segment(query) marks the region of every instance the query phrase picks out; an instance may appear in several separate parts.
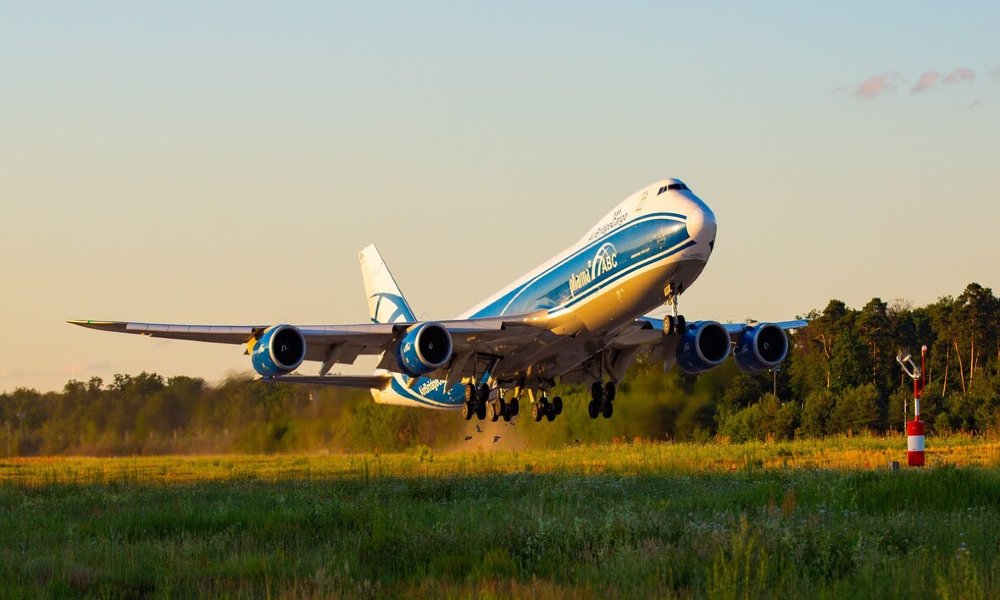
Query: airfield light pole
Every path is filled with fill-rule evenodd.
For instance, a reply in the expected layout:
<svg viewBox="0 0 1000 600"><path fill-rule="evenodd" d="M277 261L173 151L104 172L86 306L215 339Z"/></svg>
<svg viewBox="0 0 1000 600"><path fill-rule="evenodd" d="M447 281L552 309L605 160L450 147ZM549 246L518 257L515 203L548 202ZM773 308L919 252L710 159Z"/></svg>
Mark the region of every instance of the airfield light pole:
<svg viewBox="0 0 1000 600"><path fill-rule="evenodd" d="M901 351L896 358L904 372L913 380L914 398L914 420L906 422L907 440L907 460L909 466L925 466L925 429L924 422L920 420L920 398L924 389L924 375L926 371L926 365L927 345L921 347L921 364L919 372L909 353L904 356Z"/></svg>

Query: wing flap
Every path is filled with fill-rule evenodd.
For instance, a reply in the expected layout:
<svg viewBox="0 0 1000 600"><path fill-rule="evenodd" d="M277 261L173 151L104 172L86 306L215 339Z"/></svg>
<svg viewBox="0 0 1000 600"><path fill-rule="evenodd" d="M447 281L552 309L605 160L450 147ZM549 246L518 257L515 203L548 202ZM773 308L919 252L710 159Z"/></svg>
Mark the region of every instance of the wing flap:
<svg viewBox="0 0 1000 600"><path fill-rule="evenodd" d="M288 375L274 378L262 378L258 380L270 383L290 383L297 384L330 386L363 389L384 389L391 381L390 376L376 375L360 375L356 376L344 375L309 376Z"/></svg>

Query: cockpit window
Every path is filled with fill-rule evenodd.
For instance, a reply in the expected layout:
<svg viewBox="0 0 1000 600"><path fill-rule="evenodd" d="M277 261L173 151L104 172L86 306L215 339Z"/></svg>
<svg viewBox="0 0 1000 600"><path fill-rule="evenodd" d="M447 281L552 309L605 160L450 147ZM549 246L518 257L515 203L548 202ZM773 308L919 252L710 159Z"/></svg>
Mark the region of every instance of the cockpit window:
<svg viewBox="0 0 1000 600"><path fill-rule="evenodd" d="M674 183L660 188L657 195L659 195L669 190L690 190L685 184L681 183Z"/></svg>

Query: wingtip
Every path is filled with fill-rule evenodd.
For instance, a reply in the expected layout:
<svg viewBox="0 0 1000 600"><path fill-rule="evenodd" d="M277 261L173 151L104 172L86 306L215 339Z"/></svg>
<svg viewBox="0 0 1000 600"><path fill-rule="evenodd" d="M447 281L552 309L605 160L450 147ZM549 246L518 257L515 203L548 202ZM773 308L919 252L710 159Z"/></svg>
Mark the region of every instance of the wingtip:
<svg viewBox="0 0 1000 600"><path fill-rule="evenodd" d="M104 329L115 326L119 323L115 321L91 320L72 319L66 321L66 323L87 328L100 329Z"/></svg>

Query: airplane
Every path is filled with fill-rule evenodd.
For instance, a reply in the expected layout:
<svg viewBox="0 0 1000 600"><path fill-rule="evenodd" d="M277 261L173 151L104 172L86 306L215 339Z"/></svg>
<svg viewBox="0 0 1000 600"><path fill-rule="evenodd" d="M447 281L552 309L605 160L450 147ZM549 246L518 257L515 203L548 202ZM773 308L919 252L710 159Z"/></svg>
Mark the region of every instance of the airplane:
<svg viewBox="0 0 1000 600"><path fill-rule="evenodd" d="M776 368L785 360L789 348L788 331L806 326L806 321L723 324L710 320L688 322L678 311L678 299L700 276L714 249L718 224L714 212L679 179L669 178L641 188L621 201L576 243L453 320L418 320L374 244L358 254L371 322L345 325L189 325L71 319L68 323L94 329L153 337L243 345L262 381L367 388L377 403L437 409L461 409L464 418L508 422L519 414L521 398L527 396L534 421L553 420L564 411L562 398L549 395L557 385L590 382L589 417L612 418L618 383L640 352L689 374L699 374L722 364L731 354L741 371L754 373ZM337 364L353 364L361 354L380 357L372 375L330 375ZM306 360L322 363L316 376L296 372ZM665 319L647 315L666 304L672 311Z"/></svg>

